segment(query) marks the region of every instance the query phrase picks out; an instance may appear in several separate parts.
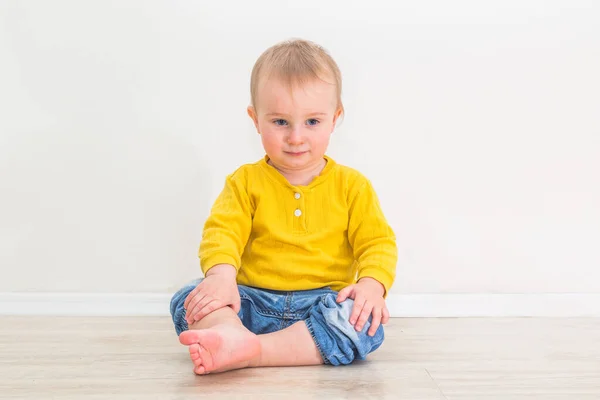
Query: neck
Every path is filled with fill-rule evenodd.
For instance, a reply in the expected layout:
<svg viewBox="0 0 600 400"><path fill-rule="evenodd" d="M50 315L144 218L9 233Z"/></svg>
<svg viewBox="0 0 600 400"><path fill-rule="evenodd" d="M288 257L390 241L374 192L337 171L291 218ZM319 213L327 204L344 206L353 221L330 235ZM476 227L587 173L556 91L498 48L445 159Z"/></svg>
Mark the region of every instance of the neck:
<svg viewBox="0 0 600 400"><path fill-rule="evenodd" d="M296 170L294 169L286 169L273 164L270 159L268 163L278 171L287 179L289 183L295 186L302 186L310 184L314 179L316 177L322 172L326 165L327 161L323 158L317 163L309 165L304 168Z"/></svg>

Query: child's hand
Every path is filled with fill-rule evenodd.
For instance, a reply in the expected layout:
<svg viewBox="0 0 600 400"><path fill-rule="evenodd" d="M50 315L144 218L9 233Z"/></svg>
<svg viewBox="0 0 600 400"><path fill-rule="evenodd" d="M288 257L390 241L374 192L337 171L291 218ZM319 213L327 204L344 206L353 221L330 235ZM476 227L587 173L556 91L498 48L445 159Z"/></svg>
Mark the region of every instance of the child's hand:
<svg viewBox="0 0 600 400"><path fill-rule="evenodd" d="M203 318L207 315L214 311L227 306L231 306L236 313L240 311L240 296L235 276L236 272L234 267L230 265L219 265L210 269L204 279L187 297L184 303L184 307L186 310L186 321L190 324Z"/></svg>
<svg viewBox="0 0 600 400"><path fill-rule="evenodd" d="M349 321L354 326L357 331L361 331L368 318L372 313L372 319L370 328L368 332L369 336L373 336L381 323L386 324L389 319L389 312L387 308L383 297L384 289L382 285L375 279L366 277L361 279L355 284L346 287L340 291L337 298L337 302L341 302L349 298L354 299L354 306Z"/></svg>

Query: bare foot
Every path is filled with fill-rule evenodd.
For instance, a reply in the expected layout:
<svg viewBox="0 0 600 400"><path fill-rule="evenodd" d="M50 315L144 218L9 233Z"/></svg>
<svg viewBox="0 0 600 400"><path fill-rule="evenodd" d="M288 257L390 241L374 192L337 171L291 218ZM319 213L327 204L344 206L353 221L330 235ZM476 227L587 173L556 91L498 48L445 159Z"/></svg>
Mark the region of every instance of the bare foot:
<svg viewBox="0 0 600 400"><path fill-rule="evenodd" d="M260 339L241 325L224 324L214 326L208 329L193 330L183 331L178 338L181 344L189 346L190 357L194 365L194 372L200 375L212 372L220 372L247 367L251 359L257 357L261 351Z"/></svg>

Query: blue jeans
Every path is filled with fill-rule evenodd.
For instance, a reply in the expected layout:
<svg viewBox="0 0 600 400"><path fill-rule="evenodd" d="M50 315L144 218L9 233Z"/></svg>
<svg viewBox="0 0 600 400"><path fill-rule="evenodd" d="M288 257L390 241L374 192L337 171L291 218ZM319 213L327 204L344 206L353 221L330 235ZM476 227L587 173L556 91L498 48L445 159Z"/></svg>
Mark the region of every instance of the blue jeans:
<svg viewBox="0 0 600 400"><path fill-rule="evenodd" d="M356 359L362 360L382 344L384 337L383 326L379 326L375 335L371 337L367 334L371 321L370 316L360 333L348 322L354 303L351 298L340 303L336 302L337 292L327 288L303 291L275 291L238 285L241 302L241 308L238 315L243 325L249 330L257 335L274 332L286 328L299 321L304 321L320 353L324 363L332 365L349 364ZM203 280L201 278L186 285L173 295L170 305L170 310L177 335L189 328L185 316L184 302L189 293Z"/></svg>

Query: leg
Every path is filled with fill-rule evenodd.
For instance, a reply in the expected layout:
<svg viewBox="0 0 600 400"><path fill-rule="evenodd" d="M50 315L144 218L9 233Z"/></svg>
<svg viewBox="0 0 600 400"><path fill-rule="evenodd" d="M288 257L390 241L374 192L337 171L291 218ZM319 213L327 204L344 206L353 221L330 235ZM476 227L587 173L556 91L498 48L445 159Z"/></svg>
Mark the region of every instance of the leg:
<svg viewBox="0 0 600 400"><path fill-rule="evenodd" d="M384 339L383 326L379 326L374 336L370 337L367 333L371 325L371 316L359 333L349 322L354 302L351 298L340 303L336 302L337 295L336 291L328 294L321 296L319 301L310 308L306 324L326 364L337 365L349 364L356 360L364 360L368 354L379 348Z"/></svg>
<svg viewBox="0 0 600 400"><path fill-rule="evenodd" d="M360 333L348 322L354 301L349 299L339 304L335 301L337 294L333 292L321 295L316 303L312 300L304 319L287 328L269 333L256 335L243 325L239 317L231 308L227 307L215 311L188 327L184 317L185 313L182 305L187 295L198 283L176 292L171 303L171 312L181 344L189 346L191 358L194 363L194 371L198 374L217 372L246 367L271 366L292 366L324 364L338 365L351 363L354 359L364 359L367 354L377 349L383 341L383 329L381 325L373 337L366 335L370 325L370 318ZM246 316L244 320L250 320L251 316ZM248 314L251 307L249 302Z"/></svg>
<svg viewBox="0 0 600 400"><path fill-rule="evenodd" d="M357 359L363 360L370 353L379 348L384 339L384 333L382 325L377 329L376 334L372 337L367 334L370 327L371 317L361 331L357 332L349 321L354 301L349 299L341 303L336 302L337 293L330 292L319 296L319 300L310 307L306 320L299 321L287 328L275 332L257 335L260 342L260 353L248 361L248 367L289 366L318 365L323 363L335 365L348 364ZM302 307L302 299L297 305Z"/></svg>
<svg viewBox="0 0 600 400"><path fill-rule="evenodd" d="M194 365L194 371L199 374L225 369L241 368L247 366L247 359L256 355L260 344L254 335L243 326L239 317L229 306L215 311L189 326L185 319L186 310L183 305L187 296L202 280L201 278L187 284L173 295L170 305L170 310L177 335L181 343L189 346L190 356Z"/></svg>
<svg viewBox="0 0 600 400"><path fill-rule="evenodd" d="M202 319L191 324L188 329L179 335L180 343L189 346L190 356L194 365L194 373L203 374L213 372L219 372L247 367L251 359L259 356L261 349L261 344L257 336L244 327L236 313L229 307L224 307L211 313Z"/></svg>
<svg viewBox="0 0 600 400"><path fill-rule="evenodd" d="M255 367L282 366L295 366L316 365L323 364L323 360L317 347L304 321L299 321L283 330L258 336L261 344L261 353L250 362L250 366Z"/></svg>
<svg viewBox="0 0 600 400"><path fill-rule="evenodd" d="M198 374L217 372L246 367L270 366L309 365L322 364L323 360L305 323L301 321L283 330L276 330L280 322L279 317L265 318L265 310L276 310L277 296L240 286L240 292L242 296L242 309L239 316L229 307L216 310L201 320L188 326L184 318L185 312L182 304L189 293L200 281L195 281L183 288L174 295L171 304L171 313L181 343L189 347L190 356L194 364L194 371ZM269 332L257 336L248 329L256 333Z"/></svg>
<svg viewBox="0 0 600 400"><path fill-rule="evenodd" d="M294 366L323 364L322 359L313 339L304 322L300 321L289 327L280 331L260 335L256 335L243 326L239 318L231 308L227 307L215 311L191 325L189 330L182 332L179 338L181 343L189 346L190 356L194 364L194 373L203 374L211 372L219 372L248 367L271 366Z"/></svg>

